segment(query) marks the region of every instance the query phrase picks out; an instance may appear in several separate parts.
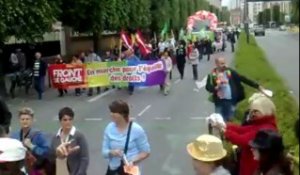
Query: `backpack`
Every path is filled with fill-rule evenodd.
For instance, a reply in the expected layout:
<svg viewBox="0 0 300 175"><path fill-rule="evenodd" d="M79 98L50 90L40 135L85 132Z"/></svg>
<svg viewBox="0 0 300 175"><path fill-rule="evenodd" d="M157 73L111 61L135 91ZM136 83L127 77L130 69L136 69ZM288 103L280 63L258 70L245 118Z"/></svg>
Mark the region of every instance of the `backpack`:
<svg viewBox="0 0 300 175"><path fill-rule="evenodd" d="M53 165L51 163L49 156L49 152L44 156L40 156L34 155L32 151L27 151L26 154L24 164L25 162L26 172L30 175L35 175L44 174L40 172L42 171L44 172L48 175L51 175ZM42 131L36 131L28 138L32 141L34 137L36 137ZM50 143L48 139L47 140L47 146L48 144L50 149ZM48 151L50 151L49 149Z"/></svg>

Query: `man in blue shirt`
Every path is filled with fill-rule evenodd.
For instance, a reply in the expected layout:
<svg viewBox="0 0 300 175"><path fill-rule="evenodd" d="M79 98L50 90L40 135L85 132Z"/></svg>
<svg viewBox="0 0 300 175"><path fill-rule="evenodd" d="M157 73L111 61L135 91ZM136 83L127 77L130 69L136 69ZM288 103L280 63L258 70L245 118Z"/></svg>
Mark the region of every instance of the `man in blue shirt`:
<svg viewBox="0 0 300 175"><path fill-rule="evenodd" d="M47 141L46 137L41 131L36 129L32 127L34 114L33 110L29 108L24 108L19 111L19 118L21 129L13 133L12 132L11 138L17 139L18 140L22 142L23 144L33 156L37 159L34 163L32 167L26 167L28 171L29 170L34 170L32 171L38 170L38 171L44 168L45 167L38 167L39 165L37 164L41 164L46 162L50 147L50 143Z"/></svg>
<svg viewBox="0 0 300 175"><path fill-rule="evenodd" d="M129 49L130 50L127 50L125 54L126 54L126 58L125 58L127 61L129 66L130 65L136 63L134 62L138 62L141 60L135 55L133 50ZM134 85L133 83L129 83L128 88L129 94L132 95L134 91Z"/></svg>

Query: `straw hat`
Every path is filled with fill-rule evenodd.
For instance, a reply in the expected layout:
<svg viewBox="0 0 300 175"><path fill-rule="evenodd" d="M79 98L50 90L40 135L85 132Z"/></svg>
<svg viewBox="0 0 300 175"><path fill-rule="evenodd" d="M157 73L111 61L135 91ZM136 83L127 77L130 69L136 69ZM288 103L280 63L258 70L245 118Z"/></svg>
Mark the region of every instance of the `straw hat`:
<svg viewBox="0 0 300 175"><path fill-rule="evenodd" d="M250 110L257 110L263 114L261 115L271 115L275 114L276 110L275 104L267 97L263 96L262 96L258 98L254 99L250 105Z"/></svg>
<svg viewBox="0 0 300 175"><path fill-rule="evenodd" d="M13 162L22 160L25 158L26 150L26 149L21 142L15 139L7 138L0 138L0 162Z"/></svg>
<svg viewBox="0 0 300 175"><path fill-rule="evenodd" d="M190 156L194 158L195 159L206 162L211 162L215 161L220 160L225 157L227 153L225 149L223 147L222 141L218 138L214 136L205 134L200 136L195 140L195 141L187 145L187 150Z"/></svg>

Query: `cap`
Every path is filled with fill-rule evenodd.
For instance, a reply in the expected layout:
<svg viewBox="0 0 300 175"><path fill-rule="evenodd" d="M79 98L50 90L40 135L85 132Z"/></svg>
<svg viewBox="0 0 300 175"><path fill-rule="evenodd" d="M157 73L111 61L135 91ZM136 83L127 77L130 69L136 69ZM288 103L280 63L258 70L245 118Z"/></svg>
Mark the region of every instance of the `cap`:
<svg viewBox="0 0 300 175"><path fill-rule="evenodd" d="M24 159L26 154L26 149L21 142L15 139L7 138L0 138L0 162L12 162L19 161Z"/></svg>

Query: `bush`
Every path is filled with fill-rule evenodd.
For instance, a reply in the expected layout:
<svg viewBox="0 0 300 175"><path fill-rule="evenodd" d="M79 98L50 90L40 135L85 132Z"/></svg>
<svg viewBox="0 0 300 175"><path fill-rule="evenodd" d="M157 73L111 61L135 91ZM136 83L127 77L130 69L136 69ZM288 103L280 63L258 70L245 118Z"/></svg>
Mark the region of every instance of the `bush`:
<svg viewBox="0 0 300 175"><path fill-rule="evenodd" d="M295 135L294 129L295 123L299 116L299 108L297 103L293 97L292 98L288 89L278 74L275 70L270 64L267 60L265 54L261 48L257 44L253 36L250 37L250 44L247 44L246 39L245 33L242 33L239 39L238 48L235 54L235 60L234 65L239 73L248 77L258 82L264 87L273 91L274 95L272 99L276 106L277 110L276 114L277 122L280 132L283 136L285 145L288 150L295 152L295 156L299 154L299 145ZM248 106L247 98L244 101L239 104L236 115L240 120ZM248 98L256 90L251 88L247 87L245 89Z"/></svg>

